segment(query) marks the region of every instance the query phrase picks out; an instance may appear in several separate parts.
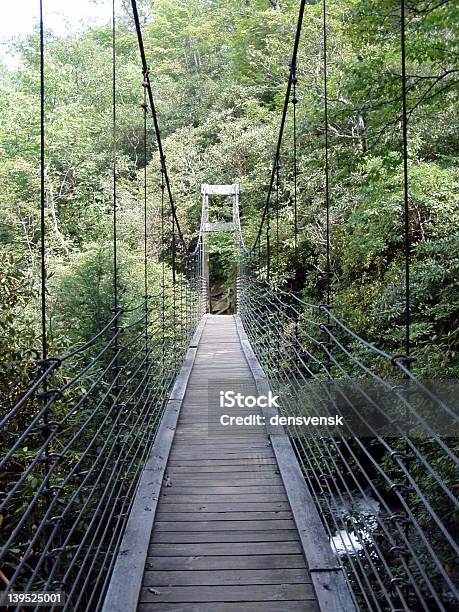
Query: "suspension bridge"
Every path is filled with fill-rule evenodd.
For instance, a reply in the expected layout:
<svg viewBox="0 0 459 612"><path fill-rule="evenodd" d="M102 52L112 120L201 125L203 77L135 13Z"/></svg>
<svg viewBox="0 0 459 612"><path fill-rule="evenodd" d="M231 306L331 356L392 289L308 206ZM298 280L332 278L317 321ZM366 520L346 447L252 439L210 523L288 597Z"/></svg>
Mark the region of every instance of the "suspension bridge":
<svg viewBox="0 0 459 612"><path fill-rule="evenodd" d="M459 419L442 394L413 375L410 345L409 190L407 156L404 0L400 5L404 163L404 226L400 229L405 241L405 343L399 354L390 354L357 335L333 312L331 283L327 89L327 5L323 1L324 134L324 213L326 220L326 290L323 304L310 304L272 279L273 258L277 252L279 171L289 107L293 107L293 181L295 245L297 240L296 73L305 2L301 0L275 156L255 243L246 245L239 209L239 185L202 185L201 221L193 244L187 244L182 233L162 143L136 2L131 5L140 52L143 96L145 159L151 118L161 169L159 234L172 262L170 275L162 258L160 291L151 295L147 270L147 171L144 176L144 296L133 309L120 306L119 278L116 128L116 23L113 3L113 315L91 340L60 355L50 353L47 334L45 186L46 129L43 9L40 2L41 84L41 290L42 349L35 379L2 418L2 539L1 562L2 604L10 610L43 609L43 602L25 599L25 593L62 594L62 602L48 604L66 610L214 612L253 611L454 610L458 600L457 578L449 567L459 551L444 509L453 515L459 504L452 485L440 478L439 464L459 468L453 442ZM237 264L237 313L226 316L210 315L209 234L214 231L232 232ZM220 392L229 390L256 397L279 396L280 406L221 406ZM223 223L210 219L208 202L213 194L232 199L232 220ZM303 426L315 417L319 426Z"/></svg>

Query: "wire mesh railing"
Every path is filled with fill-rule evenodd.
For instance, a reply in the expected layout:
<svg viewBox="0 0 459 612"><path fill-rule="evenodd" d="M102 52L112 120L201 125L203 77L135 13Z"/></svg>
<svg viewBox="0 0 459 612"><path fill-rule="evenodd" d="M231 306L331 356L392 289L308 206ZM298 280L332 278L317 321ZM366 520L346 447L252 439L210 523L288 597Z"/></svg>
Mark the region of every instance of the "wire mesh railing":
<svg viewBox="0 0 459 612"><path fill-rule="evenodd" d="M337 558L345 568L350 588L359 607L366 610L453 610L458 600L458 577L455 571L458 549L455 537L459 506L458 495L459 414L452 407L454 385L438 385L415 378L403 355L392 356L365 341L346 327L327 305L315 306L256 277L244 265L238 283L238 309L252 346L268 377L274 393L280 396L281 415L288 418L285 425Z"/></svg>
<svg viewBox="0 0 459 612"><path fill-rule="evenodd" d="M32 591L63 591L66 595L63 610L98 610L101 606L142 469L152 446L173 383L193 334L206 308L206 288L202 273L202 236L200 232L194 252L184 241L172 193L151 86L136 1L131 3L141 59L142 117L143 159L136 159L139 209L143 208L142 249L144 290L136 307L123 308L124 297L120 279L119 191L118 108L121 103L117 87L117 9L115 1L111 2L111 43L112 161L110 171L112 198L110 215L113 231L111 316L91 339L56 357L50 344L50 319L47 306L47 267L52 261L47 255L46 188L45 36L43 2L38 0L40 41L40 248L41 360L36 365L36 378L0 420L0 481L2 493L0 504L0 578L2 594ZM149 203L158 202L159 224L156 240L159 279L150 279ZM149 159L155 151L159 154L160 196L149 183L147 170ZM22 610L20 597L9 609ZM150 138L150 118L152 122L154 138ZM77 332L84 338L84 329Z"/></svg>
<svg viewBox="0 0 459 612"><path fill-rule="evenodd" d="M178 274L175 284L167 283L163 294L154 295L129 312L118 310L93 339L58 358L51 357L39 364L41 372L23 396L0 422L2 457L0 464L3 496L0 506L2 541L0 559L4 591L65 591L67 598L63 610L99 609L122 536L140 474L153 443L171 387L192 335L203 312L202 282L198 276L191 278Z"/></svg>

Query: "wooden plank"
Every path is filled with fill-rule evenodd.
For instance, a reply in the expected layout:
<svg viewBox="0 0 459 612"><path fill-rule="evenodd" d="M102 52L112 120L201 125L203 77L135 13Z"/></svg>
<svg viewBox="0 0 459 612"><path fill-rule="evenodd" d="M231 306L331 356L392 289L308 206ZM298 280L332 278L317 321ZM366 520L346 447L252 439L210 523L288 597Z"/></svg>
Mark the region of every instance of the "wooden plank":
<svg viewBox="0 0 459 612"><path fill-rule="evenodd" d="M220 425L220 421L222 415L227 415L237 417L245 417L249 414L247 411L243 412L235 413L231 411L226 411L226 412L207 414L198 414L188 413L181 421L181 425L196 424L209 424L213 426ZM236 430L236 429L224 424L220 426L225 427L230 437ZM250 413L250 415L261 416L259 413ZM239 429L239 424L236 428ZM264 442L267 442L266 437Z"/></svg>
<svg viewBox="0 0 459 612"><path fill-rule="evenodd" d="M190 423L181 425L181 429L185 432L189 433L193 433L197 436L199 434L210 437L220 435L224 440L230 433L229 426L215 423L211 423L208 421L201 423ZM264 430L264 426L255 424L253 425L241 425L233 430L243 435L258 434Z"/></svg>
<svg viewBox="0 0 459 612"><path fill-rule="evenodd" d="M245 503L276 502L286 501L285 493L279 494L270 493L250 494L238 494L237 499L236 500L234 494L217 494L213 495L199 494L186 494L182 495L169 492L173 489L167 489L167 492L162 492L160 498L163 501L167 501L170 503L178 504L197 503L201 504L229 502Z"/></svg>
<svg viewBox="0 0 459 612"><path fill-rule="evenodd" d="M311 572L311 576L315 591L322 610L329 612L339 612L359 609L352 597L351 592L341 570L327 570L325 571L317 571Z"/></svg>
<svg viewBox="0 0 459 612"><path fill-rule="evenodd" d="M220 530L211 532L199 531L193 531L161 532L155 531L151 540L152 544L184 544L188 543L192 544L199 543L225 543L262 542L283 542L298 541L299 539L296 528L289 530L271 530L265 531L257 530L249 531L245 530L241 531L224 531Z"/></svg>
<svg viewBox="0 0 459 612"><path fill-rule="evenodd" d="M214 438L218 436L225 439L232 434L229 431L228 426L224 425L209 423L206 424L188 425L184 427L184 431L192 432L202 437ZM255 424L253 425L247 425L237 426L237 433L248 435L254 434L255 435L264 430L264 425L260 424L260 425Z"/></svg>
<svg viewBox="0 0 459 612"><path fill-rule="evenodd" d="M233 416L247 416L248 412L245 410L236 411L231 408L231 411L227 410L213 410L209 413L209 409L203 410L202 407L196 407L196 409L191 409L187 406L187 412L183 413L180 421L181 425L185 423L193 418L197 418L203 420L207 420L211 418L217 419L217 417L221 417L222 414L226 414L230 413L232 417ZM262 437L264 442L267 443L269 442L265 434ZM260 412L256 411L257 412L250 412L250 414L257 414L262 415L261 410ZM230 433L234 430L228 430ZM186 402L186 398L184 401Z"/></svg>
<svg viewBox="0 0 459 612"><path fill-rule="evenodd" d="M237 555L241 556L250 555L275 555L296 554L301 553L301 548L299 542L278 542L272 543L256 542L254 543L214 543L192 544L154 544L149 547L149 556L216 556L229 555L233 556Z"/></svg>
<svg viewBox="0 0 459 612"><path fill-rule="evenodd" d="M177 466L189 467L220 466L234 466L246 466L252 466L254 467L264 465L275 465L277 468L277 463L275 457L266 457L252 460L233 458L217 459L213 460L207 459L198 460L194 459L171 459L168 466L172 467Z"/></svg>
<svg viewBox="0 0 459 612"><path fill-rule="evenodd" d="M280 475L275 465L257 466L256 469L250 471L242 469L243 466L237 465L231 468L231 466L217 466L214 468L206 466L201 470L196 471L192 468L178 467L172 467L168 466L167 471L168 474L173 474L178 478L187 478L194 477L197 479L209 479L213 478L219 481L233 479L248 479L252 482L263 478L267 478L271 479L275 478L280 479ZM229 467L230 469L225 469Z"/></svg>
<svg viewBox="0 0 459 612"><path fill-rule="evenodd" d="M212 411L207 414L201 411L202 407L200 407L200 412L195 415L191 409L186 415L185 413L183 420L181 420L181 424L185 424L189 423L192 418L196 418L198 422L206 422L208 421L219 422L222 415L229 415L237 417L243 417L252 414L262 416L260 412L257 411L249 413L247 410L243 411L235 411L228 409L224 410ZM231 432L231 430L227 427L228 431ZM202 401L207 401L207 397L206 399Z"/></svg>
<svg viewBox="0 0 459 612"><path fill-rule="evenodd" d="M242 449L247 449L250 451L262 449L271 448L271 445L269 445L264 442L256 440L229 440L220 436L210 439L195 441L189 440L188 446L192 445L193 450L201 450L208 452L218 449L228 451L236 451ZM181 439L176 441L176 443L187 444Z"/></svg>
<svg viewBox="0 0 459 612"><path fill-rule="evenodd" d="M220 415L228 413L244 416L248 413L239 407L230 412L211 405L209 414L209 381L220 381L228 378L228 372L256 394L257 388L238 339L233 317L209 317L204 319L205 333L193 342L191 359L184 365L193 367L185 385L179 380L171 397L179 401L181 414L178 424L172 427L166 422L175 441L169 449L169 460L167 468L168 486L163 485L156 508L156 522L151 539L144 533L148 556L138 610L187 610L202 611L222 612L226 609L253 612L259 604L265 612L276 609L283 612L296 609L317 611L313 586L303 558L296 528L274 454L264 427L246 426L230 429L220 424ZM151 458L148 471L151 479L160 485L157 468L163 454ZM134 612L136 606L129 605L122 608L126 612ZM131 580L131 573L127 567L125 582Z"/></svg>
<svg viewBox="0 0 459 612"><path fill-rule="evenodd" d="M191 468L172 468L168 467L166 471L169 478L176 484L179 480L190 482L210 482L215 481L215 483L228 482L235 482L239 483L245 481L249 484L251 484L265 480L275 481L279 483L280 475L266 465L266 469L258 469L251 471L238 471L239 466L235 466L232 470L230 466L219 466L219 469L214 471L205 471L206 468L198 471L194 474ZM223 468L229 468L228 470Z"/></svg>
<svg viewBox="0 0 459 612"><path fill-rule="evenodd" d="M165 497L161 499L158 505L158 511L167 512L173 512L179 509L182 512L227 512L236 511L249 513L255 511L290 511L290 506L285 496L280 502L269 501L267 502L242 502L239 500L236 502L233 497L230 501L222 501L214 497L210 502L191 501L183 502L178 506L172 498Z"/></svg>
<svg viewBox="0 0 459 612"><path fill-rule="evenodd" d="M175 475L173 476L168 475L172 486L176 486L180 487L186 485L191 485L199 489L206 486L220 487L235 486L239 487L248 486L255 484L265 486L283 486L279 476L274 474L270 477L259 477L254 476L246 478L236 478L232 475L218 478L213 474L202 475L202 473L199 478L194 478L190 473L187 477Z"/></svg>
<svg viewBox="0 0 459 612"><path fill-rule="evenodd" d="M254 570L211 570L204 572L184 570L186 571L146 571L144 578L144 586L185 586L238 585L271 584L281 584L285 583L292 584L305 582L305 575L304 568L298 569L276 569Z"/></svg>
<svg viewBox="0 0 459 612"><path fill-rule="evenodd" d="M161 521L171 521L189 523L189 522L210 521L218 521L222 523L229 521L245 521L252 522L277 519L282 520L292 520L293 516L290 511L271 511L259 512L255 511L249 512L199 512L193 513L181 512L179 507L176 512L157 512L156 517L157 525Z"/></svg>
<svg viewBox="0 0 459 612"><path fill-rule="evenodd" d="M248 477L248 475L254 474L254 477L258 477L258 474L279 474L277 467L277 464L266 464L252 463L235 465L234 463L219 465L201 465L191 466L183 465L173 466L169 461L167 468L167 473L172 475L175 474L209 474L213 475L228 474L244 474L244 477Z"/></svg>
<svg viewBox="0 0 459 612"><path fill-rule="evenodd" d="M184 421L192 416L201 417L213 417L215 418L228 413L237 416L243 416L248 414L248 410L241 408L222 408L218 407L212 402L213 405L209 406L209 400L212 400L213 398L208 397L209 393L207 387L204 391L200 392L200 396L195 398L185 397L186 410L183 416L184 416ZM262 414L261 410L256 409L249 414Z"/></svg>
<svg viewBox="0 0 459 612"><path fill-rule="evenodd" d="M197 438L195 443L188 445L182 443L175 446L172 451L174 455L179 457L183 456L199 454L199 458L206 458L207 453L209 458L219 458L218 455L221 454L225 455L241 453L248 456L248 458L271 457L274 455L270 444L262 444L259 442L232 442L225 436L221 436L223 442L218 445L218 438L210 441L205 438ZM249 445L254 445L254 449Z"/></svg>
<svg viewBox="0 0 459 612"><path fill-rule="evenodd" d="M238 433L240 432L231 434L229 438L223 437L219 434L214 434L216 435L206 437L204 441L211 443L220 441L221 442L227 440L232 443L245 442L260 442L267 443L266 435L260 432L256 433ZM182 431L181 426L177 432L176 439L178 442L182 440L193 440L194 443L199 443L194 434Z"/></svg>
<svg viewBox="0 0 459 612"><path fill-rule="evenodd" d="M197 449L201 448L210 450L214 450L217 447L229 450L238 446L245 446L246 449L254 451L270 449L271 445L265 435L264 439L260 434L261 428L256 425L256 430L249 431L245 430L231 433L226 426L216 425L206 421L206 423L192 425L191 423L179 429L180 436L177 439L177 445L182 446L181 450L188 448ZM254 444L254 448L250 447Z"/></svg>
<svg viewBox="0 0 459 612"><path fill-rule="evenodd" d="M273 458L274 454L271 449L267 450L253 451L249 449L245 450L222 449L211 450L189 449L184 451L180 451L176 450L171 453L171 461L202 459L226 459L230 460L235 459L248 459L256 461L261 458Z"/></svg>
<svg viewBox="0 0 459 612"><path fill-rule="evenodd" d="M182 422L181 427L185 431L191 428L212 434L217 438L218 435L224 440L230 440L233 434L245 433L247 436L251 433L263 432L265 428L262 422L258 423L254 420L257 415L255 415L250 422L241 424L229 425L228 417L225 416L225 421L221 423L220 418L216 419L206 417L198 418L191 418ZM207 440L207 436L200 438L196 435L196 442Z"/></svg>
<svg viewBox="0 0 459 612"><path fill-rule="evenodd" d="M319 608L314 600L303 601L291 601L275 602L271 601L263 602L252 602L245 604L242 602L232 603L228 602L194 603L140 603L137 612L167 612L171 611L176 612L318 612Z"/></svg>
<svg viewBox="0 0 459 612"><path fill-rule="evenodd" d="M210 447L211 450L217 446L228 448L246 445L248 449L251 445L257 448L270 448L270 443L267 438L259 435L250 433L246 434L238 435L229 431L227 436L223 436L218 433L216 433L212 436L201 437L194 435L190 432L181 431L182 428L180 424L180 436L177 440L177 445L182 445L182 438L187 437L196 448L205 447ZM210 421L206 421L207 426ZM212 430L214 426L212 424L211 429Z"/></svg>
<svg viewBox="0 0 459 612"><path fill-rule="evenodd" d="M166 557L168 556L156 556L148 557L146 565L146 570L165 570L163 571L180 570L207 571L220 569L229 570L262 569L279 569L288 568L293 569L306 568L304 558L302 553L296 554L258 555L255 554L243 556L225 555L209 555L205 556L199 555Z"/></svg>
<svg viewBox="0 0 459 612"><path fill-rule="evenodd" d="M255 495L265 494L269 495L274 494L285 495L285 491L283 486L274 485L268 486L258 485L256 482L249 486L222 486L202 485L199 487L174 485L168 488L164 491L164 495L172 495L193 496L191 495L208 496L212 495L221 496L235 496L238 500L241 496L254 494Z"/></svg>
<svg viewBox="0 0 459 612"><path fill-rule="evenodd" d="M184 420L180 419L180 429L182 433L197 442L201 442L204 444L216 444L219 442L226 442L229 444L243 444L247 442L257 442L266 446L270 446L269 441L260 429L258 436L258 440L254 439L254 434L240 434L238 429L224 425L221 427L226 427L227 437L216 433L213 437L209 436L200 440L198 436L194 435L188 431L189 427L183 427L188 424L193 425L199 424L204 425L211 425L213 430L215 423L209 415L199 415L189 414ZM247 416L247 412L238 415L232 412L229 416ZM226 412L221 414L227 414Z"/></svg>
<svg viewBox="0 0 459 612"><path fill-rule="evenodd" d="M250 377L250 372L246 366L235 366L230 370L228 365L226 362L219 365L214 364L211 366L197 365L196 369L194 372L195 382L200 381L196 391L189 390L196 396L196 398L208 396L208 383L212 380L220 383L228 380L228 372L231 371L231 381L239 379L237 384L249 389L255 390L252 379L249 384L244 382L244 378Z"/></svg>
<svg viewBox="0 0 459 612"><path fill-rule="evenodd" d="M235 585L227 586L223 585L217 586L162 587L157 590L153 587L141 588L140 602L168 603L177 602L194 602L198 603L209 602L235 602L268 601L309 600L315 597L312 585L307 583L303 584L259 585Z"/></svg>
<svg viewBox="0 0 459 612"><path fill-rule="evenodd" d="M201 445L219 445L223 448L230 448L238 444L247 444L250 451L251 450L255 450L250 447L251 444L261 444L257 434L248 433L244 438L239 437L229 441L227 437L222 436L221 434L207 431L205 437L206 438L200 437L201 442L196 441L196 435L192 432L186 432L179 429L180 437L177 433L176 444L182 444L185 446L198 448Z"/></svg>
<svg viewBox="0 0 459 612"><path fill-rule="evenodd" d="M253 532L259 530L265 531L270 529L279 530L286 529L291 530L296 528L293 520L285 520L277 519L273 520L255 521L247 521L241 520L231 522L227 521L223 524L219 521L202 521L185 524L171 521L163 521L158 519L155 524L155 533L169 531L175 532L178 531L225 531L234 530L241 531L241 530Z"/></svg>
<svg viewBox="0 0 459 612"><path fill-rule="evenodd" d="M229 472L207 472L195 474L189 471L176 471L172 472L167 469L167 474L172 477L172 473L174 476L174 484L181 482L185 484L189 483L194 484L200 483L213 485L213 481L217 486L221 484L232 484L232 486L238 486L244 484L250 485L257 484L273 484L282 485L282 481L279 474L276 474L274 470L270 470L251 472L238 472L237 470Z"/></svg>
<svg viewBox="0 0 459 612"><path fill-rule="evenodd" d="M275 436L272 440L273 448L277 458L282 479L284 483L298 530L302 541L310 570L337 569L339 565L330 545L313 500L305 481L288 438Z"/></svg>

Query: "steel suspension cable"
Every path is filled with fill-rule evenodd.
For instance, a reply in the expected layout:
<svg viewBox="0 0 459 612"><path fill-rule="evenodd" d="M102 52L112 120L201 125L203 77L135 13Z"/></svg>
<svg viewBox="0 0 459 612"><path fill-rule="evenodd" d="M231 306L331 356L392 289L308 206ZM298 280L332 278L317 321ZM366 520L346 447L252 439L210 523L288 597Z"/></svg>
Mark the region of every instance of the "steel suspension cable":
<svg viewBox="0 0 459 612"><path fill-rule="evenodd" d="M136 30L144 77L148 95L150 108L153 120L160 160L164 175L165 184L168 192L168 197L179 240L183 247L186 254L188 249L184 240L180 225L177 217L176 210L166 164L166 158L164 154L160 130L149 75L149 70L146 57L141 26L139 17L137 4L136 0L131 0L131 4Z"/></svg>
<svg viewBox="0 0 459 612"><path fill-rule="evenodd" d="M45 181L46 176L45 167L45 127L45 76L44 31L43 0L40 0L39 11L40 64L40 247L41 269L41 313L42 357L42 374L49 373L47 333L47 302L46 298L47 282L46 255L46 204ZM43 382L43 391L39 395L43 403L43 422L41 426L41 431L44 447L42 458L44 475L43 483L44 507L49 507L51 495L49 471L48 467L52 461L50 454L49 434L50 430L49 407L49 394L48 375Z"/></svg>
<svg viewBox="0 0 459 612"><path fill-rule="evenodd" d="M143 193L144 197L143 201L144 225L144 233L143 237L144 245L144 285L145 313L145 350L147 355L148 349L148 338L149 316L148 274L148 256L147 252L148 244L147 217L147 155L148 151L147 142L147 112L146 89L144 86L143 91L143 101L142 105L143 113L143 125L144 153L144 171L143 176L144 188Z"/></svg>
<svg viewBox="0 0 459 612"><path fill-rule="evenodd" d="M306 0L301 0L296 29L294 44L290 64L290 68L280 125L274 161L271 172L270 181L266 200L256 237L250 250L253 254L261 238L263 227L265 222L271 196L275 185L276 169L277 163L279 159L288 109L293 81L293 73L292 69L296 64L302 28Z"/></svg>
<svg viewBox="0 0 459 612"><path fill-rule="evenodd" d="M294 247L295 257L297 257L298 237L298 222L297 199L297 112L296 110L298 101L296 93L297 79L296 65L292 65L292 75L293 95L292 99L293 113L293 168L294 190Z"/></svg>
<svg viewBox="0 0 459 612"><path fill-rule="evenodd" d="M165 271L164 248L165 239L164 234L165 229L164 224L165 194L165 189L164 170L161 165L161 182L160 186L161 192L160 219L161 217L160 228L160 243L161 265L161 325L162 347L162 367L163 379L162 384L164 384L165 363L166 347L166 335L165 306L166 308L165 299L166 286L165 283Z"/></svg>
<svg viewBox="0 0 459 612"><path fill-rule="evenodd" d="M171 247L172 265L172 290L173 294L172 298L173 318L173 353L174 373L177 369L177 346L176 348L177 340L176 317L177 298L176 293L177 287L176 254L176 229L175 216L171 210L171 237L172 243Z"/></svg>
<svg viewBox="0 0 459 612"><path fill-rule="evenodd" d="M45 69L44 46L44 30L43 7L43 0L40 0L39 7L39 26L40 48L40 246L41 268L41 322L42 344L42 358L44 363L47 359L48 353L46 330L47 303L46 302L46 282L47 278L46 265L46 226L45 209L46 205L45 194Z"/></svg>
<svg viewBox="0 0 459 612"><path fill-rule="evenodd" d="M276 268L277 274L279 271L279 208L280 202L279 198L280 176L280 161L278 158L276 166Z"/></svg>
<svg viewBox="0 0 459 612"><path fill-rule="evenodd" d="M113 309L115 314L120 311L119 296L118 242L118 221L117 184L118 180L117 173L117 104L116 97L117 89L116 82L117 76L116 53L116 0L112 0L112 158L113 220L113 284L114 298ZM121 393L120 378L121 367L120 366L120 344L119 340L120 324L118 317L113 328L115 342L113 348L115 355L115 360L113 370L113 379L116 383L113 388L115 406L118 405ZM117 440L119 435L119 430L117 426L116 432Z"/></svg>
<svg viewBox="0 0 459 612"><path fill-rule="evenodd" d="M404 317L405 335L404 347L405 353L404 359L408 370L410 369L412 360L410 353L410 333L411 319L410 292L410 242L409 197L408 156L407 106L406 77L406 31L405 0L400 0L400 34L402 103L402 127L403 149L403 219L404 241L405 309ZM405 482L405 492L404 497L407 507L411 507L411 489L408 477L412 462L409 446L409 411L405 410L405 419L407 426L404 455L406 457L405 464L406 471ZM409 541L411 533L410 522L407 520L405 528L405 538ZM405 589L405 597L409 602L411 593L411 588L407 585ZM405 561L410 565L410 558L408 554Z"/></svg>
<svg viewBox="0 0 459 612"><path fill-rule="evenodd" d="M115 0L112 0L112 179L113 183L112 187L113 191L113 268L114 308L115 312L118 311L119 304L118 301L118 264L117 241L117 118L116 95L116 80L117 76L116 69L116 11Z"/></svg>
<svg viewBox="0 0 459 612"><path fill-rule="evenodd" d="M271 256L270 243L270 235L271 227L270 229L271 217L271 207L268 203L267 217L266 230L266 243L267 261L266 278L268 283L270 280Z"/></svg>
<svg viewBox="0 0 459 612"><path fill-rule="evenodd" d="M327 11L326 0L323 0L323 59L324 81L324 122L325 144L325 165L324 169L325 177L325 194L324 192L326 211L326 298L327 306L331 306L331 273L330 250L330 205L329 182L329 131L328 108L328 76L327 53Z"/></svg>
<svg viewBox="0 0 459 612"><path fill-rule="evenodd" d="M405 13L405 0L401 0L400 5L401 64L402 76L401 80L402 90L402 124L403 146L403 212L404 234L405 286L405 354L408 359L410 356L410 333L411 317L410 294L410 237L409 214L409 187L408 164L407 102L406 69L406 56L405 33L406 20ZM411 360L407 359L408 368Z"/></svg>

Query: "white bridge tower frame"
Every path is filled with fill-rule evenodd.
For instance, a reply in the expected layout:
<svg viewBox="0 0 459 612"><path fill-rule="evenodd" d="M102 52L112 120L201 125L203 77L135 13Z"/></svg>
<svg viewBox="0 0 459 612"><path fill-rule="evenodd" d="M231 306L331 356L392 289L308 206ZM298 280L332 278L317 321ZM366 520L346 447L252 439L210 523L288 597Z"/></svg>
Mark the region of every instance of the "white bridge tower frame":
<svg viewBox="0 0 459 612"><path fill-rule="evenodd" d="M211 300L209 270L209 259L208 238L207 234L210 232L223 231L227 232L232 231L235 233L235 242L238 243L238 237L237 232L240 232L239 207L239 199L240 189L239 184L227 184L223 185L202 183L201 187L202 201L202 214L201 218L202 228L202 274L205 282L206 292L206 308L207 312L211 312ZM215 195L230 196L232 199L232 212L233 220L230 222L211 222L209 219L209 195Z"/></svg>

